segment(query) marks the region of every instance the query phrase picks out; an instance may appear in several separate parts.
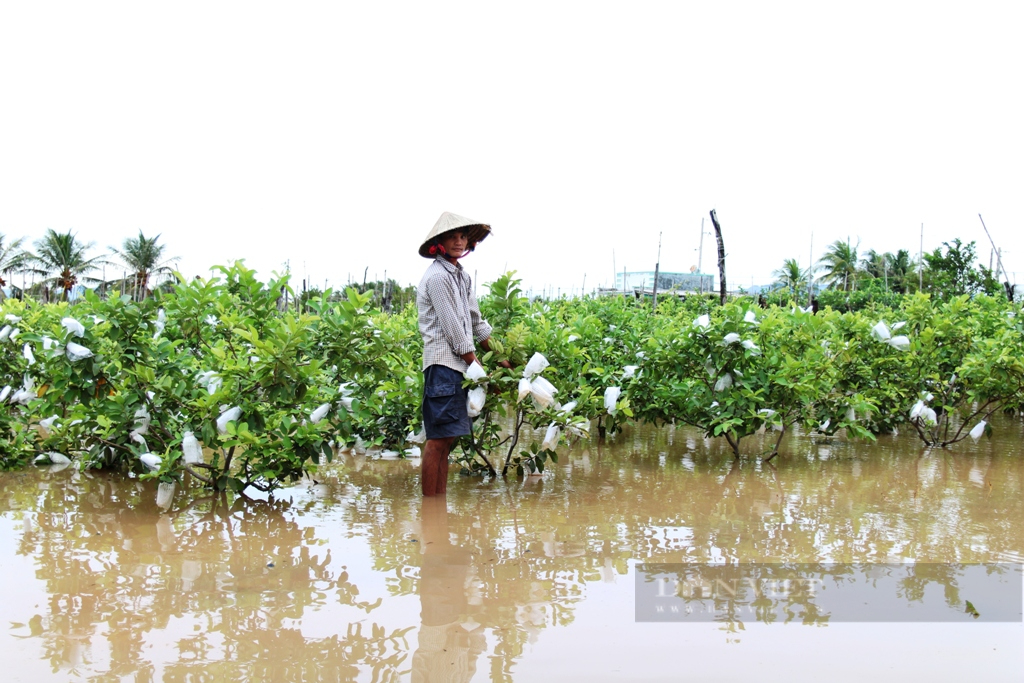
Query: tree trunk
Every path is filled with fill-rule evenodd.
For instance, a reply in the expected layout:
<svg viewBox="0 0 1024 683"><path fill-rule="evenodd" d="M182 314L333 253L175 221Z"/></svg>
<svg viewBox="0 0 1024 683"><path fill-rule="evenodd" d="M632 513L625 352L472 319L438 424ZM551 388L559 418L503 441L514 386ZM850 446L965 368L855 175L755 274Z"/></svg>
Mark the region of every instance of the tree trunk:
<svg viewBox="0 0 1024 683"><path fill-rule="evenodd" d="M727 296L727 289L725 267L725 253L724 244L721 231L721 228L714 209L712 209L710 215L713 225L715 231L718 248L718 263L720 274L720 301L723 306L726 302Z"/></svg>

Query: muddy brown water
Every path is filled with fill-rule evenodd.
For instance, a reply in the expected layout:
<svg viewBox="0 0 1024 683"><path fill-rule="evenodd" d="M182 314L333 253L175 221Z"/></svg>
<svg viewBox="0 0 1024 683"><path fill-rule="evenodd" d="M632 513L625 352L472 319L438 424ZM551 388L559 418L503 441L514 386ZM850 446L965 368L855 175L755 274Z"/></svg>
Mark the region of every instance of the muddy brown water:
<svg viewBox="0 0 1024 683"><path fill-rule="evenodd" d="M955 586L943 578L922 595L895 596L908 602L930 601L950 612L945 623L770 622L753 614L698 623L637 623L634 612L637 571L646 562L692 566L754 563L1010 563L1018 585L1024 552L1024 426L1008 418L997 423L994 437L929 452L908 436L884 436L872 444L790 437L772 467L749 457L737 463L722 447L685 428L643 428L567 448L544 477L497 483L453 475L446 502L419 498L417 461L381 460L351 455L317 473L316 480L255 500L198 497L199 492L178 493L166 512L155 505L156 485L78 471L32 469L0 475L0 568L4 583L0 622L1 681L360 681L903 680L1020 680L1024 667L1024 627L1017 621L992 623L990 604L975 605L980 617L967 615ZM768 447L754 438L744 449Z"/></svg>

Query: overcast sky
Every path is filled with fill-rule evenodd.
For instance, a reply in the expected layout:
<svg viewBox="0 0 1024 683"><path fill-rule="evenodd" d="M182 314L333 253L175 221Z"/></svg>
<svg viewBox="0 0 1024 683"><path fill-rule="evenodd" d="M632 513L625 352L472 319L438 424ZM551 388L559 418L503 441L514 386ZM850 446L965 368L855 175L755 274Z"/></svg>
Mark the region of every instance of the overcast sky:
<svg viewBox="0 0 1024 683"><path fill-rule="evenodd" d="M569 291L613 282L613 268L653 269L662 232L661 270L686 271L697 264L702 219L715 207L723 227L730 285L764 284L787 258L814 259L833 241L849 239L863 250L918 250L922 223L926 251L954 238L975 241L986 265L991 251L977 215L982 214L1012 276L1024 281L1023 3L542 2L494 3L296 2L4 2L0 12L0 234L36 240L48 229L71 231L105 249L136 233L159 234L188 276L241 257L266 276L285 267L319 285L387 276L416 284L426 265L416 249L443 210L491 223L495 234L462 263L483 283L512 268L536 291L547 285ZM703 270L715 271L714 238L704 240Z"/></svg>

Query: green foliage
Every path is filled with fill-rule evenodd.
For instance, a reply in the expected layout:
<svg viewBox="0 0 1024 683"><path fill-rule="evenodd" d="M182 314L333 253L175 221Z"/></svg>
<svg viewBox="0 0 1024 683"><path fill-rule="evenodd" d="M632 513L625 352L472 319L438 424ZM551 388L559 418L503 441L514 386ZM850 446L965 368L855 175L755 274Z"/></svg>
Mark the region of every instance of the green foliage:
<svg viewBox="0 0 1024 683"><path fill-rule="evenodd" d="M954 239L952 243L946 242L929 254L923 254L927 268L926 274L928 287L937 297L948 299L968 294L984 293L990 295L996 295L1002 292L1002 288L990 269L975 265L976 258L974 241L964 244L958 239Z"/></svg>
<svg viewBox="0 0 1024 683"><path fill-rule="evenodd" d="M884 281L879 279L863 279L859 281L857 290L849 291L833 288L823 290L817 296L820 310L827 307L840 312L847 312L871 310L878 307L889 308L898 308L903 300L903 295L893 290L885 290Z"/></svg>
<svg viewBox="0 0 1024 683"><path fill-rule="evenodd" d="M843 292L847 306L825 306L815 315L788 304L761 310L748 298L721 305L705 298L663 300L655 314L646 302L624 297L528 302L512 272L493 282L480 308L497 330L481 360L488 373L486 406L455 454L464 471L492 473L541 473L557 456L553 439L527 438L527 429L565 439L589 438L592 424L601 437L629 421L690 424L728 442L736 456L745 455L744 439L763 430L777 434L769 458L792 430L865 438L896 429L913 429L927 445L950 445L966 437L969 429L995 411L1024 405L1024 327L1015 307L1004 298L979 294L939 300L924 294L885 298L870 279L859 292ZM17 467L51 451L69 455L83 467L111 469L173 482L187 476L218 490L270 489L304 475L346 443L401 450L420 426L421 344L414 305L388 314L373 307L373 291L321 292L298 311L282 309L284 300L295 300L286 276L263 283L241 263L217 268L218 278L183 281L143 302L128 296L103 300L89 293L76 305L2 301L3 326L9 326L0 357L0 390L10 386L0 414L0 467ZM551 363L539 375L555 388L554 402L544 406L518 394L525 366L536 352ZM185 463L181 446L190 431L205 449L201 463ZM153 471L142 463L144 454L161 458ZM220 419L230 407L238 413L235 420ZM80 359L74 345L92 353Z"/></svg>

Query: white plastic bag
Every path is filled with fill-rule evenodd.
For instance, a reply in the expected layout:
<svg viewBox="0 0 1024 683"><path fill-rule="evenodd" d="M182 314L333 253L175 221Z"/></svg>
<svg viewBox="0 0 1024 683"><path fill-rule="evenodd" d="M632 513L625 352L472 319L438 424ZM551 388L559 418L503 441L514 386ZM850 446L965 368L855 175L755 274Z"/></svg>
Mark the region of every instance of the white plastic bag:
<svg viewBox="0 0 1024 683"><path fill-rule="evenodd" d="M604 397L604 407L609 415L614 415L617 409L616 405L618 401L621 391L621 387L609 387L605 390Z"/></svg>
<svg viewBox="0 0 1024 683"><path fill-rule="evenodd" d="M12 325L5 325L0 331L0 342L8 339L13 329Z"/></svg>
<svg viewBox="0 0 1024 683"><path fill-rule="evenodd" d="M727 372L722 375L718 380L714 388L714 392L720 392L731 387L733 384L733 379L731 374Z"/></svg>
<svg viewBox="0 0 1024 683"><path fill-rule="evenodd" d="M554 400L554 395L558 390L542 376L536 376L531 383L530 391L534 399L541 408L545 408L552 404Z"/></svg>
<svg viewBox="0 0 1024 683"><path fill-rule="evenodd" d="M703 314L698 317L694 321L693 325L698 327L704 329L708 328L710 324L710 316L707 314Z"/></svg>
<svg viewBox="0 0 1024 683"><path fill-rule="evenodd" d="M740 334L733 332L726 335L723 340L723 344L727 345L735 343L740 341Z"/></svg>
<svg viewBox="0 0 1024 683"><path fill-rule="evenodd" d="M553 450L557 447L557 445L560 439L560 428L553 422L547 429L541 448Z"/></svg>
<svg viewBox="0 0 1024 683"><path fill-rule="evenodd" d="M753 340L744 340L740 343L744 348L753 352L756 354L759 352L759 348Z"/></svg>
<svg viewBox="0 0 1024 683"><path fill-rule="evenodd" d="M535 352L526 366L523 373L524 377L529 379L542 371L550 365L548 361L540 352Z"/></svg>
<svg viewBox="0 0 1024 683"><path fill-rule="evenodd" d="M148 452L138 456L143 465L152 471L159 470L162 462L161 458L151 453Z"/></svg>
<svg viewBox="0 0 1024 683"><path fill-rule="evenodd" d="M168 509L171 505L175 492L175 483L171 482L161 482L158 486L157 490L156 503L157 507L164 509Z"/></svg>
<svg viewBox="0 0 1024 683"><path fill-rule="evenodd" d="M570 414L576 407L578 403L577 401L571 401L560 408L560 412L563 414Z"/></svg>
<svg viewBox="0 0 1024 683"><path fill-rule="evenodd" d="M524 378L519 381L518 390L518 397L517 401L522 401L526 396L530 395L532 389L530 379Z"/></svg>
<svg viewBox="0 0 1024 683"><path fill-rule="evenodd" d="M984 420L982 420L971 430L969 434L974 440L978 440L984 433L987 422Z"/></svg>
<svg viewBox="0 0 1024 683"><path fill-rule="evenodd" d="M186 431L183 435L182 445L183 459L186 464L196 464L202 462L202 449L192 431Z"/></svg>
<svg viewBox="0 0 1024 683"><path fill-rule="evenodd" d="M635 373L639 366L633 365L628 365L624 367L623 374L623 379L628 379L634 377Z"/></svg>
<svg viewBox="0 0 1024 683"><path fill-rule="evenodd" d="M422 426L420 431L415 434L411 434L405 439L411 443L420 444L424 443L426 439L425 430Z"/></svg>
<svg viewBox="0 0 1024 683"><path fill-rule="evenodd" d="M478 362L475 361L469 365L464 375L468 379L475 382L479 382L488 376L482 367Z"/></svg>
<svg viewBox="0 0 1024 683"><path fill-rule="evenodd" d="M134 431L143 435L147 434L151 421L151 416L146 407L142 405L134 414L136 421Z"/></svg>
<svg viewBox="0 0 1024 683"><path fill-rule="evenodd" d="M891 338L891 333L884 321L880 321L871 329L871 336L878 341L885 341Z"/></svg>
<svg viewBox="0 0 1024 683"><path fill-rule="evenodd" d="M13 389L10 385L6 385L0 392L0 403L3 403L7 399Z"/></svg>
<svg viewBox="0 0 1024 683"><path fill-rule="evenodd" d="M70 464L71 460L66 456L60 453L56 452L48 452L46 454L52 464L59 465L63 465Z"/></svg>
<svg viewBox="0 0 1024 683"><path fill-rule="evenodd" d="M330 408L329 402L321 405L312 412L310 416L310 422L314 424L318 423L324 419Z"/></svg>
<svg viewBox="0 0 1024 683"><path fill-rule="evenodd" d="M756 316L753 310L747 310L744 317L744 320L746 323L755 324L757 323Z"/></svg>
<svg viewBox="0 0 1024 683"><path fill-rule="evenodd" d="M904 351L910 348L910 342L908 337L904 335L898 335L900 336L893 337L885 342L897 350Z"/></svg>
<svg viewBox="0 0 1024 683"><path fill-rule="evenodd" d="M72 363L89 358L94 355L91 350L74 342L68 341L65 351L66 355Z"/></svg>
<svg viewBox="0 0 1024 683"><path fill-rule="evenodd" d="M241 408L236 406L225 410L218 418L216 422L217 428L220 434L226 434L227 428L227 424L230 422L237 421L241 415Z"/></svg>
<svg viewBox="0 0 1024 683"><path fill-rule="evenodd" d="M80 337L84 336L85 332L85 328L80 322L73 318L69 317L66 317L62 319L61 325L67 330L69 334Z"/></svg>
<svg viewBox="0 0 1024 683"><path fill-rule="evenodd" d="M55 415L51 417L43 419L39 421L39 425L47 436L51 433L53 425L59 416Z"/></svg>
<svg viewBox="0 0 1024 683"><path fill-rule="evenodd" d="M485 387L475 387L468 392L467 403L467 410L470 417L477 417L482 411L485 405L486 391Z"/></svg>
<svg viewBox="0 0 1024 683"><path fill-rule="evenodd" d="M31 348L30 344L26 343L23 348L23 355L27 361L29 366L35 365L35 358Z"/></svg>
<svg viewBox="0 0 1024 683"><path fill-rule="evenodd" d="M197 377L197 383L201 386L205 386L208 394L213 395L222 387L223 379L214 371L207 371L200 373Z"/></svg>
<svg viewBox="0 0 1024 683"><path fill-rule="evenodd" d="M33 379L31 377L25 376L23 384L23 388L15 392L10 399L10 403L15 404L27 405L32 400L36 398L35 388Z"/></svg>

